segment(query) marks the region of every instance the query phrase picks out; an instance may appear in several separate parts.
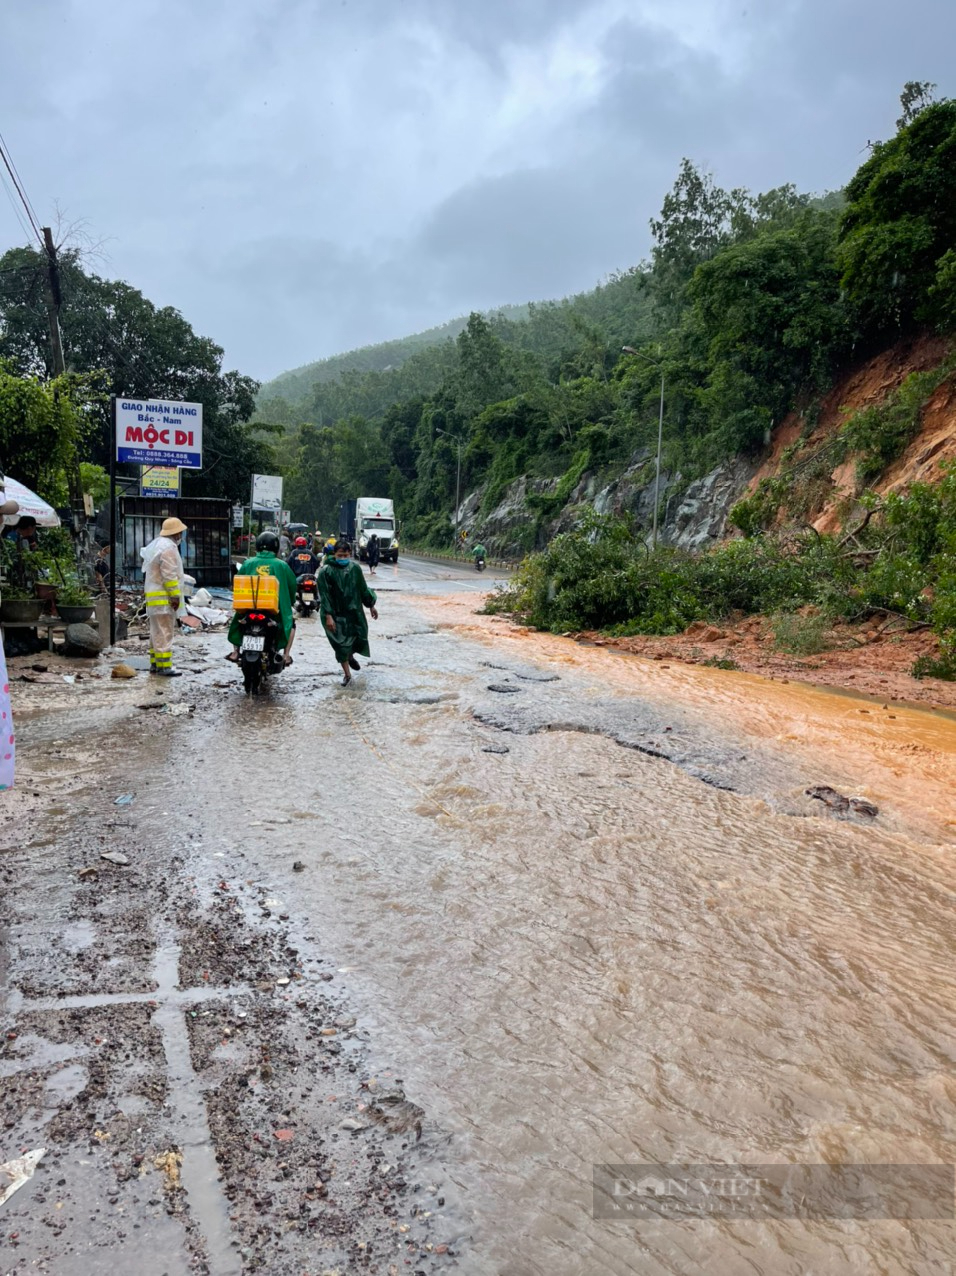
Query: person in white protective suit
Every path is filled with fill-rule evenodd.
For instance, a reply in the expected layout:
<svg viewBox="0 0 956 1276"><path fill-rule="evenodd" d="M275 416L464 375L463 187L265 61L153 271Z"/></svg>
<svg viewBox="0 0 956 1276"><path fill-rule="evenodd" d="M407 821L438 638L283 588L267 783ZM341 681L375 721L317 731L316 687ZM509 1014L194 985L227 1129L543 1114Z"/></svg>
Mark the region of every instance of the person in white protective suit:
<svg viewBox="0 0 956 1276"><path fill-rule="evenodd" d="M145 580L145 598L150 631L150 672L165 677L181 677L181 672L172 669L172 642L178 613L183 604L185 581L184 567L179 548L180 541L187 528L177 517L165 519L159 535L141 551Z"/></svg>

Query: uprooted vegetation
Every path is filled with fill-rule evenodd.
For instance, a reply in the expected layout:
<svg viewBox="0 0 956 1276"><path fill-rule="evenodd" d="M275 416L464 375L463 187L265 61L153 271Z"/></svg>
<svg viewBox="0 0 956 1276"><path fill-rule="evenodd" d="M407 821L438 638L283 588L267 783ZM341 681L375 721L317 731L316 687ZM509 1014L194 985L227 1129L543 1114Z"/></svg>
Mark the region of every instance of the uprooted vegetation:
<svg viewBox="0 0 956 1276"><path fill-rule="evenodd" d="M903 628L932 628L938 640L938 656L916 662L914 676L956 677L956 466L949 466L938 484L916 483L905 494L863 495L851 521L839 535L821 535L809 527L797 532L762 533L736 539L697 555L666 548L649 551L625 519L592 515L576 530L560 536L544 551L528 558L510 585L491 597L486 610L513 613L532 626L556 632L600 629L616 634L679 634L696 621L720 622L755 614L773 615L775 641L810 651L824 642L828 623L862 621L877 615L896 619Z"/></svg>

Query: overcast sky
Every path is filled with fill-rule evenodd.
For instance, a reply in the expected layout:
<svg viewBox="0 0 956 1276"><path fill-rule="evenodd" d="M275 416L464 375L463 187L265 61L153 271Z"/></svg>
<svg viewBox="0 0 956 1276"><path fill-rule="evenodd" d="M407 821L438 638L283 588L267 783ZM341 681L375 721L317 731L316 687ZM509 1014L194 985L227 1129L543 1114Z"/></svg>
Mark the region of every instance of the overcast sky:
<svg viewBox="0 0 956 1276"><path fill-rule="evenodd" d="M158 304L175 304L198 331L225 345L227 365L262 378L326 355L422 329L468 311L577 292L648 255L649 225L685 154L713 172L720 184L761 190L789 181L815 192L843 185L861 161L866 142L893 133L900 89L907 79L933 79L945 95L956 96L956 2L950 0L532 0L8 0L0 6L0 127L42 222L53 216L54 203L105 243L98 273L126 279ZM9 201L0 195L0 250L25 240Z"/></svg>

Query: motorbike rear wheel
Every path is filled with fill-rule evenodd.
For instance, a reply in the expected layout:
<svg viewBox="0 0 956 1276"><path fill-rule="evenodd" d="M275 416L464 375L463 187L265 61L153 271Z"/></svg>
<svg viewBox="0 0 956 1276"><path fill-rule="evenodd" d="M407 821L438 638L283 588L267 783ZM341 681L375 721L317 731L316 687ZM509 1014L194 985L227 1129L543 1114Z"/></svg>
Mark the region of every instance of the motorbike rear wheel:
<svg viewBox="0 0 956 1276"><path fill-rule="evenodd" d="M243 676L244 688L246 696L258 695L260 689L262 678L262 668L261 661L256 661L255 663L243 663Z"/></svg>

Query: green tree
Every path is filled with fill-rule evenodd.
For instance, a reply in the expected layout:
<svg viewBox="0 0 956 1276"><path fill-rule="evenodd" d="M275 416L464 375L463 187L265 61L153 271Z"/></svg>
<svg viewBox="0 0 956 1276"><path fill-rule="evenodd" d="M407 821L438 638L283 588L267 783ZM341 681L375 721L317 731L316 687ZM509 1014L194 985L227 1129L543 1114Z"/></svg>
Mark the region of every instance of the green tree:
<svg viewBox="0 0 956 1276"><path fill-rule="evenodd" d="M60 321L68 370L76 373L106 372L109 390L119 396L179 399L203 403L204 469L197 476L186 472L186 490L193 494L243 499L253 469L267 469L272 460L269 446L246 427L254 413L259 383L237 371L222 371L223 349L209 338L199 336L174 307L157 308L136 289L123 282L106 280L85 272L75 251L61 253L62 303ZM44 257L31 248L18 248L0 256L0 352L20 375L49 378L52 374L48 325L43 286ZM104 401L90 414L86 445L90 461L108 465L109 433Z"/></svg>
<svg viewBox="0 0 956 1276"><path fill-rule="evenodd" d="M285 485L286 499L293 514L298 520L318 523L324 530L338 526L338 504L341 489L335 472L334 437L332 428L320 428L311 424L304 424L299 427L293 463Z"/></svg>
<svg viewBox="0 0 956 1276"><path fill-rule="evenodd" d="M746 204L747 192L736 190L728 193L718 186L710 175L700 171L685 156L672 190L665 196L660 217L650 222L654 238L652 283L658 307L667 325L676 322L684 303L684 291L699 264L712 258L728 240L732 216Z"/></svg>
<svg viewBox="0 0 956 1276"><path fill-rule="evenodd" d="M905 84L900 97L902 112L896 123L898 130L906 127L914 121L921 111L925 109L934 102L937 84L927 81L910 81Z"/></svg>
<svg viewBox="0 0 956 1276"><path fill-rule="evenodd" d="M956 279L951 255L956 245L956 102L944 101L922 107L889 143L879 143L848 185L838 258L843 284L857 309L863 330L875 338L927 324L950 327L956 317Z"/></svg>
<svg viewBox="0 0 956 1276"><path fill-rule="evenodd" d="M66 374L52 381L42 382L37 377L19 377L5 370L0 362L0 469L10 468L16 477L52 503L61 505L66 500L69 480L76 464L77 452L88 426L90 405L97 393L95 379Z"/></svg>
<svg viewBox="0 0 956 1276"><path fill-rule="evenodd" d="M850 333L835 262L837 214L806 209L790 229L770 230L729 246L697 270L690 286L685 334L708 367L700 397L706 412L704 427L714 435L722 452L759 445L766 427L779 420L793 407L799 391L824 385L839 358L848 350Z"/></svg>

